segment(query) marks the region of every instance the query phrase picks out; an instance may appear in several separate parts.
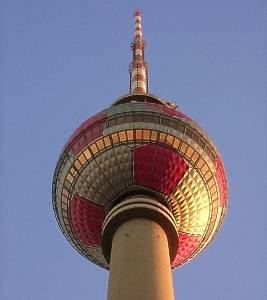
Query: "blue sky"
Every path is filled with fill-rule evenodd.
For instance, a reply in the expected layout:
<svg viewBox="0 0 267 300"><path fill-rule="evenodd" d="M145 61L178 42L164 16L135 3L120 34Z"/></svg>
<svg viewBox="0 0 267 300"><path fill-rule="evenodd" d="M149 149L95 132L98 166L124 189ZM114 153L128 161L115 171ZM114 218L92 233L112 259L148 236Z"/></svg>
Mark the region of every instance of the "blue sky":
<svg viewBox="0 0 267 300"><path fill-rule="evenodd" d="M150 92L171 100L175 100L182 110L196 120L212 137L223 157L229 178L229 207L225 222L212 244L196 259L173 272L173 278L176 298L185 300L198 299L216 300L233 299L266 299L267 294L266 183L266 16L266 1L258 0L149 1L115 1L11 0L0 2L1 26L0 54L1 156L1 191L0 230L1 238L0 259L0 298L4 300L105 299L107 286L108 273L81 257L67 242L56 224L51 205L51 180L58 156L67 138L78 125L87 118L110 105L117 97L127 93L129 88L128 66L131 59L130 43L133 36L133 12L139 7L143 12L144 37L147 43L146 58L149 64Z"/></svg>

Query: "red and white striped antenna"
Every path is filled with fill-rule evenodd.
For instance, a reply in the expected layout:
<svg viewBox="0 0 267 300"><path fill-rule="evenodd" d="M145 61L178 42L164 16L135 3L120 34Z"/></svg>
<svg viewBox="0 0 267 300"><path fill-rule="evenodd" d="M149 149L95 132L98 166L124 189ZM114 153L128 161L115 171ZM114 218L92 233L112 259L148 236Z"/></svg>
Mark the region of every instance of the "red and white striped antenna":
<svg viewBox="0 0 267 300"><path fill-rule="evenodd" d="M131 44L131 48L133 52L133 60L129 67L130 79L130 93L148 93L148 78L147 65L144 59L144 53L145 43L143 39L142 32L141 15L141 11L137 10L135 13L135 26L134 39Z"/></svg>

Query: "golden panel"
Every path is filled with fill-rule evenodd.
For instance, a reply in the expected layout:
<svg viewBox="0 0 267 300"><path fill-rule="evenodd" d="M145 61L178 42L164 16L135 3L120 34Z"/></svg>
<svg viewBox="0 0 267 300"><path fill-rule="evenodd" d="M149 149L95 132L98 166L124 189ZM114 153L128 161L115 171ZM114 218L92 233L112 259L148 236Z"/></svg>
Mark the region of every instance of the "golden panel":
<svg viewBox="0 0 267 300"><path fill-rule="evenodd" d="M149 130L144 130L143 133L143 139L146 140L150 140L150 135L151 131Z"/></svg>
<svg viewBox="0 0 267 300"><path fill-rule="evenodd" d="M192 157L191 158L192 162L195 163L197 163L195 162L199 159L200 155L196 150L195 148L195 151Z"/></svg>
<svg viewBox="0 0 267 300"><path fill-rule="evenodd" d="M119 143L119 138L118 133L115 133L111 135L113 144L115 144Z"/></svg>
<svg viewBox="0 0 267 300"><path fill-rule="evenodd" d="M69 202L67 200L68 198L62 194L62 195L61 199L63 203L67 204Z"/></svg>
<svg viewBox="0 0 267 300"><path fill-rule="evenodd" d="M129 186L132 182L132 168L131 149L126 146L122 145L117 147L107 150L98 156L95 160L91 160L87 166L81 172L72 192L73 194L77 194L98 203L104 205ZM116 133L116 138L120 135ZM111 137L114 138L114 133ZM126 138L126 133L124 131L125 136ZM73 176L70 173L69 176Z"/></svg>
<svg viewBox="0 0 267 300"><path fill-rule="evenodd" d="M200 159L196 162L198 163L196 163L198 168L201 169L202 169L202 168L205 164L204 160L200 157Z"/></svg>
<svg viewBox="0 0 267 300"><path fill-rule="evenodd" d="M127 130L126 132L128 141L134 140L133 139L133 130Z"/></svg>
<svg viewBox="0 0 267 300"><path fill-rule="evenodd" d="M111 185L106 179L103 173L95 161L92 161L84 168L75 184L73 194L77 194L90 200L96 202L100 204L106 204L108 198L112 198L116 194L115 191Z"/></svg>
<svg viewBox="0 0 267 300"><path fill-rule="evenodd" d="M181 140L177 138L175 138L172 146L176 149L178 149L181 143Z"/></svg>
<svg viewBox="0 0 267 300"><path fill-rule="evenodd" d="M132 153L130 148L126 146L115 147L114 151L116 155L117 162L120 168L120 173L122 181L122 183L126 186L130 186L128 185L132 184Z"/></svg>
<svg viewBox="0 0 267 300"><path fill-rule="evenodd" d="M120 133L119 131L119 138L120 142L123 142L127 140L126 133L125 131L121 131Z"/></svg>
<svg viewBox="0 0 267 300"><path fill-rule="evenodd" d="M117 147L116 147L106 151L102 154L96 159L100 169L101 169L112 186L114 190L116 190L117 194L118 194L128 187L132 182L132 166L131 149L127 146L122 145Z"/></svg>
<svg viewBox="0 0 267 300"><path fill-rule="evenodd" d="M225 214L225 208L219 206L218 209L217 213L217 217L215 221L211 223L210 222L210 226L207 231L204 238L201 243L201 245L199 251L207 245L214 237L215 233L219 230L220 224L222 222L224 214Z"/></svg>
<svg viewBox="0 0 267 300"><path fill-rule="evenodd" d="M77 175L77 171L72 167L69 171L69 173L75 177Z"/></svg>
<svg viewBox="0 0 267 300"><path fill-rule="evenodd" d="M166 137L167 135L164 133L160 132L159 137L159 142L165 143Z"/></svg>
<svg viewBox="0 0 267 300"><path fill-rule="evenodd" d="M92 156L88 148L83 151L85 152L83 152L87 160L89 160L91 157Z"/></svg>
<svg viewBox="0 0 267 300"><path fill-rule="evenodd" d="M135 131L136 135L136 139L138 140L142 140L142 134L143 130L136 129L138 130Z"/></svg>
<svg viewBox="0 0 267 300"><path fill-rule="evenodd" d="M204 164L201 168L203 169L201 171L204 173L208 171L209 169L213 172L215 172L215 168L214 161L211 160L210 156L206 154L204 150L198 146L195 142L191 141L190 144L198 153L201 157L202 160L205 161L205 166ZM200 160L198 163L201 164Z"/></svg>
<svg viewBox="0 0 267 300"><path fill-rule="evenodd" d="M86 163L87 159L83 153L81 153L78 158L78 159L82 166L83 165Z"/></svg>
<svg viewBox="0 0 267 300"><path fill-rule="evenodd" d="M74 165L76 169L76 171L80 171L78 170L80 169L82 165L81 164L77 159L74 163Z"/></svg>
<svg viewBox="0 0 267 300"><path fill-rule="evenodd" d="M99 194L98 191L83 177L81 175L75 184L73 194L77 194L83 197L87 198L92 201L96 201L94 200L97 199L101 198L101 196L100 194L98 198L96 195ZM102 202L104 202L104 200L100 200L100 204ZM86 173L86 170L85 171ZM104 199L104 196L103 197Z"/></svg>
<svg viewBox="0 0 267 300"><path fill-rule="evenodd" d="M219 200L218 198L212 205L211 214L209 222L209 225L205 233L204 238L201 243L200 247L198 250L198 252L208 244L214 237L214 235L218 229L220 222L222 222L222 219L223 207L218 206Z"/></svg>
<svg viewBox="0 0 267 300"><path fill-rule="evenodd" d="M105 146L107 147L111 145L111 142L110 137L106 136L108 137L105 137L103 138Z"/></svg>
<svg viewBox="0 0 267 300"><path fill-rule="evenodd" d="M207 182L211 179L213 175L211 171L209 171L203 174L206 181Z"/></svg>
<svg viewBox="0 0 267 300"><path fill-rule="evenodd" d="M70 173L68 173L66 179L67 177L67 179L71 184L73 182L74 178Z"/></svg>
<svg viewBox="0 0 267 300"><path fill-rule="evenodd" d="M168 134L167 136L166 143L170 145L172 145L174 140L174 136Z"/></svg>
<svg viewBox="0 0 267 300"><path fill-rule="evenodd" d="M157 140L158 132L156 131L151 131L151 141L156 141Z"/></svg>
<svg viewBox="0 0 267 300"><path fill-rule="evenodd" d="M101 139L96 142L96 143L99 150L103 150L101 149L105 148L104 141L103 143L103 139Z"/></svg>
<svg viewBox="0 0 267 300"><path fill-rule="evenodd" d="M211 194L211 198L212 202L216 201L217 200L218 201L219 200L217 191L216 193Z"/></svg>
<svg viewBox="0 0 267 300"><path fill-rule="evenodd" d="M98 152L98 147L97 149L96 143L94 143L90 146L90 149L94 155L95 154Z"/></svg>
<svg viewBox="0 0 267 300"><path fill-rule="evenodd" d="M180 208L177 204L177 202L176 198L172 195L170 196L172 197L166 198L167 203L170 205L171 209L171 210L176 221L177 227L178 228L180 227L181 215Z"/></svg>
<svg viewBox="0 0 267 300"><path fill-rule="evenodd" d="M215 185L210 188L210 193L212 194L217 191L217 187Z"/></svg>
<svg viewBox="0 0 267 300"><path fill-rule="evenodd" d="M204 182L202 178L198 172L193 168L189 168L182 180L178 185L174 191L171 196L172 200L176 199L178 205L180 210L179 230L187 233L194 234L203 234L208 224L209 218L209 208L210 204L209 195Z"/></svg>
<svg viewBox="0 0 267 300"><path fill-rule="evenodd" d="M209 178L211 179L207 181L207 183L209 187L209 189L210 189L215 186L216 186L215 178L213 177L211 178Z"/></svg>
<svg viewBox="0 0 267 300"><path fill-rule="evenodd" d="M188 144L187 144L183 142L182 143L179 150L180 151L184 154L186 151L188 147Z"/></svg>
<svg viewBox="0 0 267 300"><path fill-rule="evenodd" d="M68 197L69 195L69 191L67 189L63 188L62 193L65 197Z"/></svg>
<svg viewBox="0 0 267 300"><path fill-rule="evenodd" d="M191 161L191 158L194 152L194 149L192 147L188 146L187 150L186 150L185 154Z"/></svg>

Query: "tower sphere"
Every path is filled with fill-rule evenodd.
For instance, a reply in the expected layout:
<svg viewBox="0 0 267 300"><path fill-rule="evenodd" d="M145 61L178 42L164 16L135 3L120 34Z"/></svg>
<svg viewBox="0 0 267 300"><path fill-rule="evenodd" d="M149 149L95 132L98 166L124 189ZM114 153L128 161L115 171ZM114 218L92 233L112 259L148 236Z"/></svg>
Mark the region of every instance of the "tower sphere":
<svg viewBox="0 0 267 300"><path fill-rule="evenodd" d="M168 250L154 251L160 255L151 257L150 269L154 269L153 259L166 262L165 278L170 272L169 260L172 268L179 267L200 253L212 240L219 228L225 215L227 204L227 180L222 160L214 144L204 131L189 117L175 108L175 104L148 93L148 74L144 54L145 43L143 39L140 11L136 11L134 39L131 45L133 60L129 67L130 77L130 93L117 99L110 107L88 119L74 132L66 143L60 156L54 174L52 192L53 206L56 217L63 234L76 250L86 258L103 267L108 269L110 265L110 254L119 249L121 244L116 242L115 250L110 249L114 238L117 242L115 232L121 232L118 227L135 218L135 222L130 222L133 230L140 220L144 220L157 225L157 232L164 230L165 242L152 244L151 240L147 245L159 245ZM157 291L166 289L165 283L170 283L169 278L161 285L149 285L148 291L157 286ZM140 249L139 253L145 253L146 242L139 243L133 238ZM150 231L148 237L160 238L160 234L154 236ZM120 271L120 266L114 263L114 269ZM117 255L115 261L120 261L121 257Z"/></svg>
<svg viewBox="0 0 267 300"><path fill-rule="evenodd" d="M179 267L199 254L211 241L221 225L226 211L227 201L227 180L221 157L212 141L196 122L180 111L173 108L170 103L156 96L146 93L131 93L117 99L112 106L86 120L71 136L65 145L58 161L53 180L53 206L56 217L63 234L76 250L86 258L105 268L109 269L109 262L102 249L102 229L105 216L127 196L144 194L153 197L171 213L174 218L178 236L178 243L175 254L172 258L171 264L172 268Z"/></svg>

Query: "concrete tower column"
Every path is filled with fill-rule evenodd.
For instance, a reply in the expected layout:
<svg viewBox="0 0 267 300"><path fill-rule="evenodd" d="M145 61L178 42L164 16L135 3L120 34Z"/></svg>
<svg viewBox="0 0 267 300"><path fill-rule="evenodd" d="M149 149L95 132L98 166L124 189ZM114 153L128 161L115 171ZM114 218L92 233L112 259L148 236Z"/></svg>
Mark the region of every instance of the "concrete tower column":
<svg viewBox="0 0 267 300"><path fill-rule="evenodd" d="M173 218L167 208L158 202L147 196L133 196L126 199L112 209L105 219L103 230L103 252L110 264L110 271L107 300L135 300L139 299L146 300L174 300L171 271L171 262L178 245L176 227Z"/></svg>

